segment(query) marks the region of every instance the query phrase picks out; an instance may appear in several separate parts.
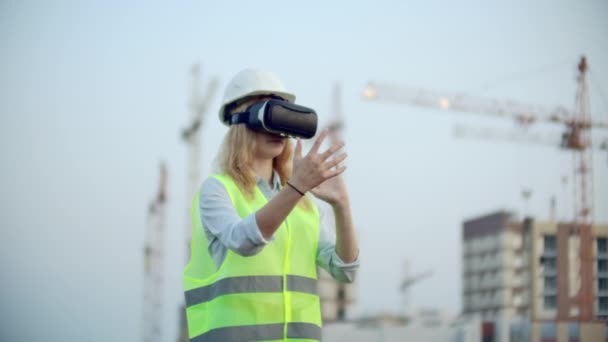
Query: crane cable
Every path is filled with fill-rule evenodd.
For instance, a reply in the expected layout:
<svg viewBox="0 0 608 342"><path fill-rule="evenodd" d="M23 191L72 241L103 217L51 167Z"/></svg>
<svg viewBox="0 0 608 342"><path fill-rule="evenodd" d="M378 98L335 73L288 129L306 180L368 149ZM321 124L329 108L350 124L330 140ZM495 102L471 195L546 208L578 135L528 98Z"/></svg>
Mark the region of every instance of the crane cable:
<svg viewBox="0 0 608 342"><path fill-rule="evenodd" d="M514 72L494 79L489 81L484 82L477 90L480 92L485 92L492 89L502 85L515 82L519 82L530 79L549 72L553 72L557 70L563 70L564 66L568 66L572 64L572 58L567 58L569 59L562 60L558 62L531 69L521 72Z"/></svg>

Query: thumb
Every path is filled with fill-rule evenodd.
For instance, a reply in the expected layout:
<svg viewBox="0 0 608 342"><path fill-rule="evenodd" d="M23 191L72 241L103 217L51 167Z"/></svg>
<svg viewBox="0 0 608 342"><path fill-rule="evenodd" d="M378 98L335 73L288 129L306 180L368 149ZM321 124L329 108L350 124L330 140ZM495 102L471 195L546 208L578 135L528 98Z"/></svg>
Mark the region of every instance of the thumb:
<svg viewBox="0 0 608 342"><path fill-rule="evenodd" d="M300 140L301 139L297 139L296 145L295 148L294 155L296 159L301 159L302 157L302 144Z"/></svg>

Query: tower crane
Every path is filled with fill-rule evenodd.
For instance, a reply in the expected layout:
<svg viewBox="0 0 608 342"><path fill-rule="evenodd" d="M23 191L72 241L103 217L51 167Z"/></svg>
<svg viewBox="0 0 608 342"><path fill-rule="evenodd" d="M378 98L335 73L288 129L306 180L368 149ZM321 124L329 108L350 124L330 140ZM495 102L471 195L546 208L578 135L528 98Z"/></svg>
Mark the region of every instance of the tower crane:
<svg viewBox="0 0 608 342"><path fill-rule="evenodd" d="M163 339L162 333L163 321L163 279L165 251L165 235L167 196L167 168L165 162L160 165L160 177L158 193L148 208L147 223L145 233L144 256L144 289L142 327L143 328L142 335L144 342L161 342Z"/></svg>
<svg viewBox="0 0 608 342"><path fill-rule="evenodd" d="M331 277L328 273L319 269L319 283L318 281L319 292L322 293L321 298L322 317L325 322L334 321L343 321L347 319L349 307L356 301L354 289L355 283L346 284L338 282ZM331 144L338 142L342 139L343 132L345 125L342 107L342 87L339 82L335 82L332 89L329 113L329 119L323 128L329 130L328 139ZM307 143L311 143L312 138ZM321 132L320 128L317 132Z"/></svg>
<svg viewBox="0 0 608 342"><path fill-rule="evenodd" d="M188 149L186 189L185 250L186 263L189 256L191 236L191 205L192 199L198 188L201 176L200 173L201 148L201 133L204 122L207 109L218 88L219 82L216 78L212 78L209 83L206 93L202 96L200 86L200 64L194 64L191 69L192 85L190 102L191 120L186 128L182 129L181 136ZM180 317L180 328L178 341L184 342L188 340L185 312L185 307L179 309Z"/></svg>
<svg viewBox="0 0 608 342"><path fill-rule="evenodd" d="M201 95L200 84L200 64L194 64L191 69L192 85L192 92L190 100L191 120L188 126L182 130L181 137L188 147L188 161L186 195L186 237L186 250L189 251L190 247L190 238L191 230L190 219L191 215L190 210L190 205L200 181L201 139L201 131L204 124L205 116L209 103L216 93L218 86L218 80L214 78L210 81L207 91L204 95ZM188 257L188 253L186 253L186 260Z"/></svg>
<svg viewBox="0 0 608 342"><path fill-rule="evenodd" d="M369 81L363 92L363 98L367 100L400 103L460 112L473 113L513 119L518 123L527 127L535 123L546 123L561 124L565 129L561 137L559 147L574 152L575 176L575 207L574 222L584 224L591 225L593 212L592 153L591 129L608 129L608 122L592 121L589 109L589 102L587 82L587 76L588 66L586 58L582 56L578 65L578 74L577 79L578 87L576 95L575 108L570 110L563 106L547 107L525 104L517 101L488 99L460 93L439 92L412 87L397 86L387 83Z"/></svg>
<svg viewBox="0 0 608 342"><path fill-rule="evenodd" d="M434 271L428 270L414 274L410 274L409 267L409 262L406 260L404 263L404 271L399 288L402 298L402 306L403 314L406 316L410 314L409 296L411 287L423 280L432 276Z"/></svg>

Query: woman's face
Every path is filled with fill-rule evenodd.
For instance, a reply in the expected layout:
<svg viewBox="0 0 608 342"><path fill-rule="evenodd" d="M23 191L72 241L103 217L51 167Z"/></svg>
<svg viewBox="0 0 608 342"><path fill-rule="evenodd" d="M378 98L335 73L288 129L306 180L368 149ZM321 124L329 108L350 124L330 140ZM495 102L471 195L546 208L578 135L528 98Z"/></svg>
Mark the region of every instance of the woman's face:
<svg viewBox="0 0 608 342"><path fill-rule="evenodd" d="M272 159L280 155L283 151L286 145L286 137L265 132L258 132L254 132L255 136L256 145L255 152L257 158L264 159Z"/></svg>

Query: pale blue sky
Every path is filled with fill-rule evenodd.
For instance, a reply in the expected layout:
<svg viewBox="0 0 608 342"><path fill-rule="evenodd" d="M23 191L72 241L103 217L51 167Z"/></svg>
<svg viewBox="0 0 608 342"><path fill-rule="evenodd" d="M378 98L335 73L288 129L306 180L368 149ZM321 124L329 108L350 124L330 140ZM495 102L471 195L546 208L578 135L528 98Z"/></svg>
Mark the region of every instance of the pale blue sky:
<svg viewBox="0 0 608 342"><path fill-rule="evenodd" d="M140 338L143 230L147 203L156 191L158 160L169 161L169 218L166 331L167 340L175 334L176 303L180 298L185 185L185 149L178 136L188 119L189 67L194 62L201 62L205 78L216 74L224 83L240 69L251 66L276 71L303 104L315 108L326 121L333 81L343 82L347 150L349 154L347 178L360 240L362 268L359 275L356 314L397 311L400 300L397 290L403 260L408 259L414 270L432 269L435 275L414 287L409 300L415 307L437 307L456 313L460 308L460 227L462 220L503 207L522 213L521 187L534 189L529 211L541 218L548 217L550 195L557 195L560 218L570 216L571 199L564 199L560 177L571 172L571 155L550 147L455 139L450 132L455 123L512 130L512 122L406 106L363 102L359 95L368 79L440 89L468 91L475 94L545 105L573 105L575 66L582 52L588 56L592 75L608 97L608 4L604 1L476 1L407 1L277 2L130 2L0 1L0 76L0 146L2 153L0 262L1 281L0 339L15 341L132 341ZM203 134L202 166L205 176L225 130L215 116L220 97L215 98ZM596 220L608 221L608 155L596 152ZM594 117L608 122L608 106L592 83L591 96ZM534 131L559 136L559 127L536 127ZM487 90L484 84L498 80L506 80ZM545 70L525 77L527 71Z"/></svg>

